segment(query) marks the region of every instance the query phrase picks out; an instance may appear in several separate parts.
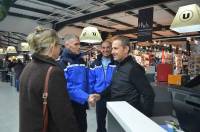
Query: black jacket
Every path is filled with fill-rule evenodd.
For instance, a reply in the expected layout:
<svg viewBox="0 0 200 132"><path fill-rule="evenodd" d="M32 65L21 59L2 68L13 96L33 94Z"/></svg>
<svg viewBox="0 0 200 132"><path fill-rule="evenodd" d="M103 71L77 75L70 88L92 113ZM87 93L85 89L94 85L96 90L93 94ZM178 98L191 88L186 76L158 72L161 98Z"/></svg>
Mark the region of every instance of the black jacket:
<svg viewBox="0 0 200 132"><path fill-rule="evenodd" d="M20 77L20 113L19 132L41 132L42 127L43 123L43 112L42 114L43 106L43 102L42 97L44 86L45 79L47 71L50 66L53 66L52 72L51 72L49 80L48 93L48 108L49 112L48 119L48 132L79 132L78 127L74 117L72 107L67 93L65 89L66 85L66 82L64 78L64 74L62 68L58 67L56 62L52 59L42 55L34 54L32 57L33 59L24 69Z"/></svg>
<svg viewBox="0 0 200 132"><path fill-rule="evenodd" d="M150 84L145 75L145 71L143 67L138 64L131 56L129 56L126 58L121 62L117 65L116 71L113 75L113 76L111 84L108 89L104 91L101 95L103 96L107 96L112 101L126 101L133 106L141 111L148 116L152 115L152 110L154 102L154 96L155 96L152 88ZM141 102L140 97L141 95L144 101L144 102L141 108Z"/></svg>

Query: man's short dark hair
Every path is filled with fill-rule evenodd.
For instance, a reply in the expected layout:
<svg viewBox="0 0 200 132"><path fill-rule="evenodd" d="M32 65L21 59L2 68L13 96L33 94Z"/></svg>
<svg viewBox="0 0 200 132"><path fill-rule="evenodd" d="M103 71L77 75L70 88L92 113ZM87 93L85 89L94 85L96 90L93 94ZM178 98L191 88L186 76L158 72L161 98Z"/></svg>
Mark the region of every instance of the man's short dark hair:
<svg viewBox="0 0 200 132"><path fill-rule="evenodd" d="M122 41L121 42L122 46L128 46L129 47L129 51L127 52L130 52L130 41L128 37L124 36L115 36L112 38L112 42L116 40Z"/></svg>
<svg viewBox="0 0 200 132"><path fill-rule="evenodd" d="M130 41L128 37L124 36L115 36L112 38L112 42L116 40L122 41L121 42L121 44L125 46L129 46L130 45Z"/></svg>
<svg viewBox="0 0 200 132"><path fill-rule="evenodd" d="M71 40L79 40L79 37L74 34L69 34L65 35L63 39L64 39L65 42L67 42Z"/></svg>
<svg viewBox="0 0 200 132"><path fill-rule="evenodd" d="M110 39L107 39L100 44L102 45L104 43L109 43L111 46L112 43Z"/></svg>

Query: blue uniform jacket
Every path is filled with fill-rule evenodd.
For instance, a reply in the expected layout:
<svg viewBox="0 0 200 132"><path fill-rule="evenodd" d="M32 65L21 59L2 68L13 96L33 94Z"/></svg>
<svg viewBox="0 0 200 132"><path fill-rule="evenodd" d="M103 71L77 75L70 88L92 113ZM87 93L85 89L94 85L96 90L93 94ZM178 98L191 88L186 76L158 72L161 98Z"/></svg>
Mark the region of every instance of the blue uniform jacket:
<svg viewBox="0 0 200 132"><path fill-rule="evenodd" d="M100 93L106 89L110 84L112 79L112 76L115 70L116 66L114 63L113 59L111 57L111 62L108 66L106 72L106 74L105 74L103 66L101 61L102 57L102 55L101 55L93 62L89 71L89 79L90 89L92 92L93 93Z"/></svg>
<svg viewBox="0 0 200 132"><path fill-rule="evenodd" d="M89 94L88 94L90 90L88 88L88 70L89 70L86 66L84 60L82 59L80 53L79 55L75 55L70 52L69 50L65 49L64 49L59 62L60 65L64 70L65 77L67 81L67 86L66 88L69 94L71 100L83 105L84 104L87 102Z"/></svg>

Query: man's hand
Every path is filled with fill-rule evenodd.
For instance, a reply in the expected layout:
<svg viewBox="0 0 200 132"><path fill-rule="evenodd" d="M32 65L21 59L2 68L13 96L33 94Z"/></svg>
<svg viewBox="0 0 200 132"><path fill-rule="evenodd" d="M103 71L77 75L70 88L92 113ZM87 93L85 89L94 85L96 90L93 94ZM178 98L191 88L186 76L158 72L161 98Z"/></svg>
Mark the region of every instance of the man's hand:
<svg viewBox="0 0 200 132"><path fill-rule="evenodd" d="M97 101L100 100L100 95L98 94L90 94L88 100L88 104L89 102L90 106L94 107Z"/></svg>

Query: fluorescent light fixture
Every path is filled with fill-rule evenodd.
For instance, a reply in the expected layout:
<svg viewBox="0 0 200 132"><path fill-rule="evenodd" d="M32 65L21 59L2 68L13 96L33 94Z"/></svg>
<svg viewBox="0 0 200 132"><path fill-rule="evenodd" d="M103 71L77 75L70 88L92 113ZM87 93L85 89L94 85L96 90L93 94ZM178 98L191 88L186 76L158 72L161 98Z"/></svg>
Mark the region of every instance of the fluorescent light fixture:
<svg viewBox="0 0 200 132"><path fill-rule="evenodd" d="M86 43L93 44L102 42L102 39L100 34L97 28L95 27L87 26L89 27L85 27L82 32L80 36L80 42L85 42Z"/></svg>
<svg viewBox="0 0 200 132"><path fill-rule="evenodd" d="M7 53L17 53L16 48L13 46L8 46L6 50Z"/></svg>
<svg viewBox="0 0 200 132"><path fill-rule="evenodd" d="M30 47L28 43L24 42L22 42L20 46L20 50L23 51L30 51Z"/></svg>
<svg viewBox="0 0 200 132"><path fill-rule="evenodd" d="M0 55L5 55L6 53L4 49L2 48L0 48Z"/></svg>
<svg viewBox="0 0 200 132"><path fill-rule="evenodd" d="M192 5L183 6L179 8L177 13L170 27L170 29L175 31L181 33L193 32L200 31L200 9L198 5L196 4L190 4Z"/></svg>

